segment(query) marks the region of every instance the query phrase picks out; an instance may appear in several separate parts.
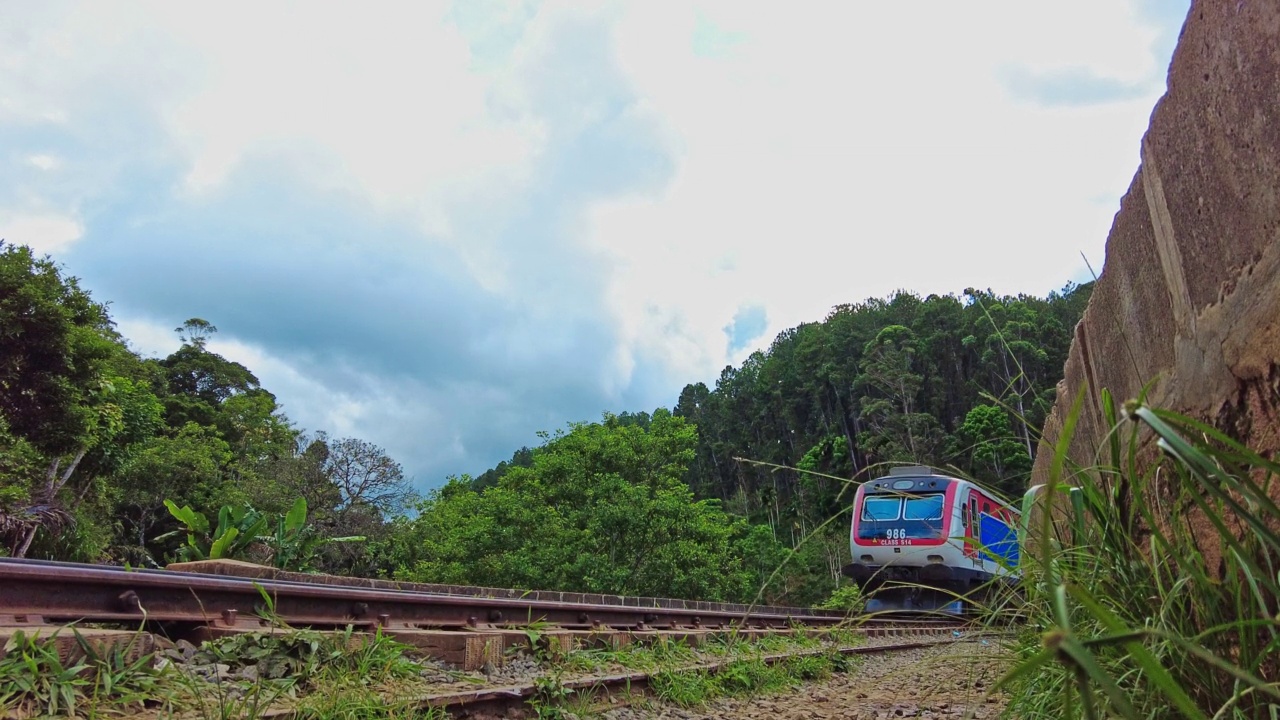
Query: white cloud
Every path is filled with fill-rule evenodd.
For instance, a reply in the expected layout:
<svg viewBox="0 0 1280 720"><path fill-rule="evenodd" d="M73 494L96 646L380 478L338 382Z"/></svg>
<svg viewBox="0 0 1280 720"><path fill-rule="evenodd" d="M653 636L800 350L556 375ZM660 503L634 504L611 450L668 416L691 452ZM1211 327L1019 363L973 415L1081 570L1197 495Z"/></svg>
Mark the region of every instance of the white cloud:
<svg viewBox="0 0 1280 720"><path fill-rule="evenodd" d="M44 171L52 171L58 169L61 165L61 161L56 157L45 154L36 154L26 157L27 164Z"/></svg>
<svg viewBox="0 0 1280 720"><path fill-rule="evenodd" d="M15 213L0 210L0 238L12 244L27 245L39 253L55 253L66 250L83 236L84 228L80 221L59 215Z"/></svg>
<svg viewBox="0 0 1280 720"><path fill-rule="evenodd" d="M162 3L156 7L158 21L198 55L204 71L204 83L169 112L168 127L190 153L187 187L197 193L214 191L248 153L285 150L293 160L320 169L310 180L318 185L356 189L391 211L412 210L430 233L465 244L451 224L446 205L475 193L492 194L506 185L526 182L530 158L538 150L539 128L489 112L487 93L491 78L472 70L473 59L465 39L446 19L449 3L437 1L369 6L324 2L241 3L214 8Z"/></svg>
<svg viewBox="0 0 1280 720"><path fill-rule="evenodd" d="M1140 23L1127 3L1100 2L1049 5L1020 3L948 4L791 4L708 2L695 7L658 3L632 4L618 27L619 54L647 107L663 118L681 150L678 175L661 198L606 200L593 209L591 238L614 255L621 268L610 294L634 351L651 350L689 376L712 377L727 360L738 361L754 347L726 359L723 328L740 306L762 305L770 320L763 344L784 328L820 318L834 305L906 289L957 293L969 284L1039 294L1062 285L1081 264L1081 252L1098 268L1110 219L1137 165L1138 140L1161 84L1163 66L1148 51L1158 32ZM1149 88L1134 100L1076 107L1042 107L1012 96L1001 80L1010 66L1033 72L1078 69L1098 77ZM711 59L697 56L691 38L698 14L739 40Z"/></svg>

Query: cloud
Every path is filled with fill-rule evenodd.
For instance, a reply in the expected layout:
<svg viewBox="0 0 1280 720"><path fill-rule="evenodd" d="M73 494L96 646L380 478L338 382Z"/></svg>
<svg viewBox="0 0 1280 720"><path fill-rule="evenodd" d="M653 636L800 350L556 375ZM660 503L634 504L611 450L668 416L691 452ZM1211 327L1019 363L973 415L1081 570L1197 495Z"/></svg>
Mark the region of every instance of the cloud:
<svg viewBox="0 0 1280 720"><path fill-rule="evenodd" d="M740 309L735 315L732 321L724 330L725 334L728 339L728 355L733 356L747 348L762 335L767 327L767 312L762 306L748 306Z"/></svg>
<svg viewBox="0 0 1280 720"><path fill-rule="evenodd" d="M1006 86L1015 97L1048 106L1081 106L1129 100L1143 96L1149 91L1146 83L1130 84L1117 79L1099 76L1084 68L1065 68L1043 73L1034 73L1024 68L1013 67L1005 71Z"/></svg>
<svg viewBox="0 0 1280 720"><path fill-rule="evenodd" d="M396 167L384 173L372 157L426 165L441 152L470 153L444 146L452 131L396 153L413 136L400 131L344 145L325 135L338 132L326 121L312 127L298 114L299 132L290 137L250 136L234 127L221 140L191 140L216 131L216 118L188 136L164 134L174 117L188 117L188 106L156 100L155 107L179 107L176 116L157 112L125 147L153 134L171 139L157 164L123 168L128 195L98 203L84 241L62 256L101 298L110 299L126 333L144 333L150 353L164 354L177 344L158 341L187 317L206 317L224 330L214 348L248 365L281 400L292 418L307 428L359 435L384 445L425 485L438 484L447 473L482 470L542 430L597 416L604 410L666 401L649 386L633 389L633 377L653 377L619 352L612 308L602 302L613 271L606 258L585 246L580 208L594 197L652 195L672 172L660 134L611 58L606 15L548 12L521 36L506 76L491 81L484 105L504 126L541 128L534 144L514 158L498 149L493 156L511 161L472 194L467 179L438 193L428 171L407 184ZM213 103L202 93L187 93L196 108L236 104L215 82ZM190 168L219 168L193 183ZM425 213L415 202L419 196L435 206ZM349 171L369 159L364 171Z"/></svg>
<svg viewBox="0 0 1280 720"><path fill-rule="evenodd" d="M56 170L61 164L57 158L49 155L41 154L27 156L26 162L33 167L46 171Z"/></svg>
<svg viewBox="0 0 1280 720"><path fill-rule="evenodd" d="M80 222L71 218L48 215L13 214L0 210L0 239L6 239L12 244L24 244L30 246L39 253L54 253L66 250L84 234L84 228Z"/></svg>
<svg viewBox="0 0 1280 720"><path fill-rule="evenodd" d="M1110 217L1137 164L1137 143L1159 88L1175 17L1162 9L1103 0L1052 6L1012 2L935 6L926 14L900 4L787 6L717 0L677 3L476 0L352 6L335 3L236 4L211 9L157 2L126 7L49 3L13 6L0 29L0 207L19 220L8 241L44 243L104 301L143 350L162 355L177 345L169 329L196 315L223 328L214 348L252 368L302 427L358 436L385 446L426 487L450 473L481 472L545 429L615 411L670 405L685 382L707 381L790 325L822 318L831 306L893 291L954 292L969 285L1040 294L1080 274L1082 252L1099 267Z"/></svg>

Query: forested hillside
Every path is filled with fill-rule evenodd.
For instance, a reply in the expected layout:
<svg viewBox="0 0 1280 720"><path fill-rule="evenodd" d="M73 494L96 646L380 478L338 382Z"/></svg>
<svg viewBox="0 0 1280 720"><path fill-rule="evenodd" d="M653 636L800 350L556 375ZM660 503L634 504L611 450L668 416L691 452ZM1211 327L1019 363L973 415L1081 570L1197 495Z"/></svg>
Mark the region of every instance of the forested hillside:
<svg viewBox="0 0 1280 720"><path fill-rule="evenodd" d="M701 383L685 386L673 411L700 427L699 451L687 479L699 496L718 497L749 514L798 518L802 531L839 508L830 505L836 485L814 476L734 460L738 458L851 478L878 462L899 461L954 467L1011 494L1020 494L1027 478L1038 432L1052 403L1075 326L1087 302L1090 285L1069 287L1044 299L1026 296L1002 297L967 289L963 298L932 295L925 299L906 293L835 308L822 323L805 324L780 334L767 351L752 354L740 368L726 367L712 390Z"/></svg>
<svg viewBox="0 0 1280 720"><path fill-rule="evenodd" d="M715 599L812 603L831 593L847 555L848 479L860 479L875 462L904 461L950 466L1012 493L1020 491L1030 467L1036 439L1090 288L1072 286L1043 298L966 291L962 297L901 294L834 309L825 320L789 329L737 367L726 367L713 389L700 382L686 386L672 409L617 414L541 435L546 441L475 477L461 476L416 499L398 464L377 446L357 438L333 439L295 427L250 370L209 350L215 326L195 317L177 329L183 344L165 358L141 358L115 330L107 309L53 262L19 246L0 245L0 552L16 556L153 565L214 552L300 568L428 581ZM296 526L300 501L308 511L305 529Z"/></svg>
<svg viewBox="0 0 1280 720"><path fill-rule="evenodd" d="M765 594L771 598L807 603L825 595L837 584L839 567L847 561L848 478L860 478L875 463L901 461L953 468L1013 495L1022 493L1035 454L1037 433L1052 402L1075 325L1087 302L1092 285L1069 286L1044 298L999 296L969 289L961 297L932 295L924 299L907 292L835 308L823 322L808 323L781 333L766 351L753 353L740 367L725 367L713 389L700 382L685 386L672 413L697 427L697 443L683 477L697 499L716 499L728 513L770 530L767 536L753 539L753 552L777 567L782 558L791 558ZM470 485L477 491L500 485L510 474L536 467L541 449L520 448L510 460L476 477ZM648 426L649 416L644 412L607 419L606 424Z"/></svg>

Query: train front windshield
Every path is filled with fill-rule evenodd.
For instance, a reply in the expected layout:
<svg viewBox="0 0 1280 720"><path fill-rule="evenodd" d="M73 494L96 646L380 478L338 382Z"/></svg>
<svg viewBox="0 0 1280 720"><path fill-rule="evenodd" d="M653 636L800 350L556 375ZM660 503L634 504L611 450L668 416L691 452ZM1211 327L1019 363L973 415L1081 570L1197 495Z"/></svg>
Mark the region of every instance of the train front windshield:
<svg viewBox="0 0 1280 720"><path fill-rule="evenodd" d="M940 493L919 495L885 495L864 497L857 536L861 540L888 540L933 539L942 537L943 522L944 495Z"/></svg>

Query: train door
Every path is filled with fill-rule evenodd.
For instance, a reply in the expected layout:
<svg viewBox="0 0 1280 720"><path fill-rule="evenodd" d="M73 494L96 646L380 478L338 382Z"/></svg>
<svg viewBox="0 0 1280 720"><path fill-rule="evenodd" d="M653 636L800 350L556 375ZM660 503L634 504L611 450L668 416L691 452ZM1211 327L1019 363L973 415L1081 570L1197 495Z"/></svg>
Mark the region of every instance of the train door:
<svg viewBox="0 0 1280 720"><path fill-rule="evenodd" d="M976 504L975 492L971 488L965 487L957 493L963 531L963 554L965 558L978 559L976 540L978 536L978 520L975 512Z"/></svg>

